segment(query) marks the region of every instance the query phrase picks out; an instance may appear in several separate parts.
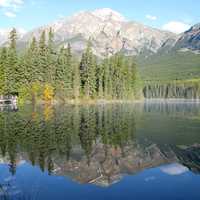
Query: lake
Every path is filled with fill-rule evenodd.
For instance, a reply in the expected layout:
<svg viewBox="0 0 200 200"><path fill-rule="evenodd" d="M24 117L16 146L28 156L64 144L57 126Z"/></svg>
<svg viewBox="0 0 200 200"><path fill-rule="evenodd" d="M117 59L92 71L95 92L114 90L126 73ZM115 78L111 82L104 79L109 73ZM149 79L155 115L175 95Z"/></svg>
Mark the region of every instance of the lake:
<svg viewBox="0 0 200 200"><path fill-rule="evenodd" d="M0 199L19 200L33 199L42 200L95 200L119 200L123 199L130 200L136 199L141 200L145 199L164 200L200 200L200 194L200 102L186 100L172 101L153 100L140 103L74 106L45 106L1 107L0 112Z"/></svg>

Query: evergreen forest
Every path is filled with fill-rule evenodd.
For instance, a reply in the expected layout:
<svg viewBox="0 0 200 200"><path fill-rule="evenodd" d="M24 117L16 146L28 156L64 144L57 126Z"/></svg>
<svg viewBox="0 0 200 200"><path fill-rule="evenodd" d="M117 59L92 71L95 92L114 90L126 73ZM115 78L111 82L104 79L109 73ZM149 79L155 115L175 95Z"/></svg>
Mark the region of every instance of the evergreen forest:
<svg viewBox="0 0 200 200"><path fill-rule="evenodd" d="M28 101L33 103L40 101L50 102L54 100L64 101L71 100L82 100L80 99L91 100L101 99L110 100L121 100L125 99L132 100L141 97L140 87L141 83L138 77L137 68L133 58L125 57L122 53L118 53L110 57L106 57L100 60L93 54L90 40L88 41L86 49L81 56L73 54L70 44L58 48L55 43L53 30L50 28L48 32L43 31L38 41L34 36L24 51L19 51L17 47L17 32L15 28L10 32L9 43L7 46L0 49L0 95L10 95L17 94L19 98L22 102Z"/></svg>

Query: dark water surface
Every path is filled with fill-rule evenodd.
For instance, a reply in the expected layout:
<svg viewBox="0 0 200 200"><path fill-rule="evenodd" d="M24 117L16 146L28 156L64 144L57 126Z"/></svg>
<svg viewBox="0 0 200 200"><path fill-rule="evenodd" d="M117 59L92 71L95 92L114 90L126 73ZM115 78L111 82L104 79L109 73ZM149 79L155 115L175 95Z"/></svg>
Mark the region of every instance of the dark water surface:
<svg viewBox="0 0 200 200"><path fill-rule="evenodd" d="M27 200L31 199L44 200L109 200L113 199L142 200L150 199L155 200L200 200L200 104L192 101L152 101L144 103L88 106L42 106L38 107L26 106L18 108L9 107L0 109L0 200Z"/></svg>

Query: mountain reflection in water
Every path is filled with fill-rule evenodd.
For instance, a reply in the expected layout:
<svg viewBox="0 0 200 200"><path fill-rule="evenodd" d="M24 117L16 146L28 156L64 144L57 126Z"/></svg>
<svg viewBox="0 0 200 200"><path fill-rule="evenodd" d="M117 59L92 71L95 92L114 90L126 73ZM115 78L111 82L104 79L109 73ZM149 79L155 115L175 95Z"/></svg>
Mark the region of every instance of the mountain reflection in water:
<svg viewBox="0 0 200 200"><path fill-rule="evenodd" d="M151 101L149 102L134 104L116 104L89 106L42 106L38 107L30 106L19 108L18 112L12 112L8 109L0 111L0 159L1 165L9 169L10 177L2 181L0 176L0 198L1 196L1 190L9 193L7 184L15 181L15 175L22 165L34 166L39 167L43 173L48 173L49 176L68 177L76 182L84 184L93 184L99 186L106 187L118 182L126 175L135 175L145 170L160 167L161 172L172 175L177 175L190 171L195 174L200 174L200 109L198 103L190 103L186 102L180 103L157 102ZM150 176L145 179L147 182L155 178ZM15 188L11 191L17 193L17 189Z"/></svg>

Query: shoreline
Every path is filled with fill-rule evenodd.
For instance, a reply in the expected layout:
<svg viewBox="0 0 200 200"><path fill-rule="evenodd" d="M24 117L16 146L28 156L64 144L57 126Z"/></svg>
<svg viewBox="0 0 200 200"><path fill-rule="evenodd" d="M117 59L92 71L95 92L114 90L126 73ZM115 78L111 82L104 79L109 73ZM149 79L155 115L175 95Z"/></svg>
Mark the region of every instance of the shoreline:
<svg viewBox="0 0 200 200"><path fill-rule="evenodd" d="M122 104L126 103L129 104L134 103L138 103L145 102L145 99L133 100L109 100L101 99L93 100L89 99L91 100L67 100L63 102L58 100L54 100L50 102L41 101L41 100L36 102L35 104L38 105L78 105L76 106L83 105L98 105L115 104ZM31 104L33 103L29 101L29 102L22 103L22 105L25 104Z"/></svg>
<svg viewBox="0 0 200 200"><path fill-rule="evenodd" d="M171 99L155 98L149 99L141 98L143 99L129 100L107 100L103 99L85 100L69 100L63 101L55 100L47 102L40 100L35 103L35 105L53 105L51 106L58 105L78 105L76 106L83 105L100 105L119 104L127 104L146 103L200 103L200 99L191 99L169 98ZM30 101L26 101L22 103L18 102L17 105L34 104Z"/></svg>

